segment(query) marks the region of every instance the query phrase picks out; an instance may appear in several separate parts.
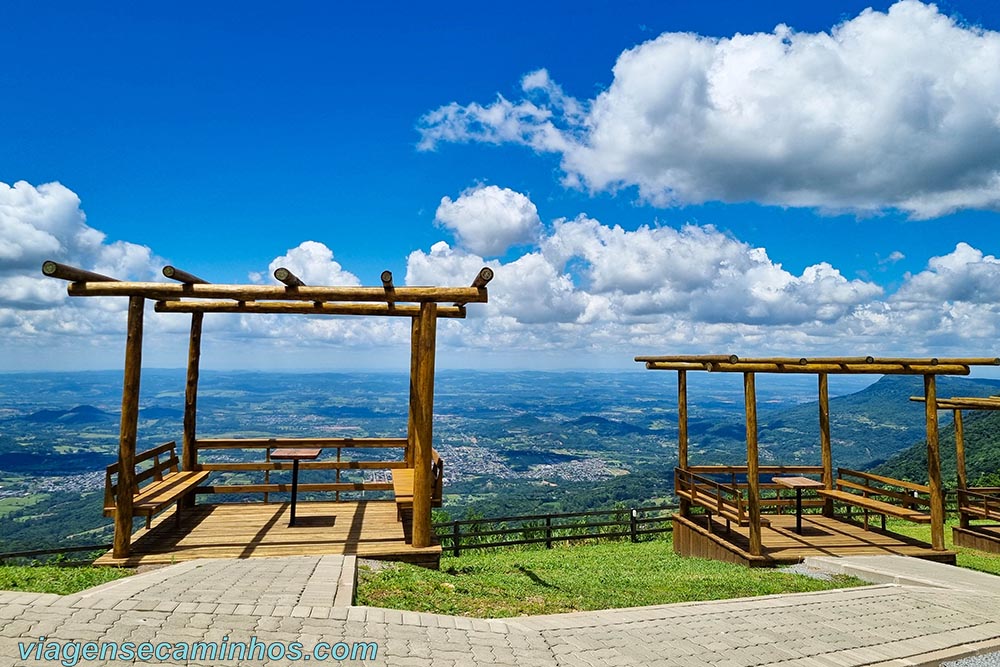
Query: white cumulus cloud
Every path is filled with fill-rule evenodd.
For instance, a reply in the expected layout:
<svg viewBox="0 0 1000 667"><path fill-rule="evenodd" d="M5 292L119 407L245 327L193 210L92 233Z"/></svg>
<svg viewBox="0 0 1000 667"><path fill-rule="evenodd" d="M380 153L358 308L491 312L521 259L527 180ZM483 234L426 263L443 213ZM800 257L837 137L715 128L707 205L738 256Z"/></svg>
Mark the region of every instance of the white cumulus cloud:
<svg viewBox="0 0 1000 667"><path fill-rule="evenodd" d="M351 286L356 286L361 284L357 276L343 269L340 263L335 261L333 251L323 243L310 240L302 242L299 246L288 250L284 255L275 258L269 265L269 275L273 276L274 271L281 267L286 268L308 285ZM252 274L250 279L263 278L258 274Z"/></svg>
<svg viewBox="0 0 1000 667"><path fill-rule="evenodd" d="M483 265L494 269L489 304L469 304L467 320L442 319L437 344L451 364L466 366L509 354L520 361L546 358L564 366L586 358L627 360L637 353L731 351L742 354L872 354L993 356L1000 331L1000 259L966 243L928 260L925 270L905 276L899 289L888 295L875 283L846 277L832 264L820 260L798 272L788 271L762 247L754 246L709 225L641 227L632 231L582 215L534 227L535 239L521 251L503 259L481 255L461 243L438 242L427 250L413 250L407 257L406 285L467 286ZM164 262L145 247L123 241L108 242L104 234L88 225L76 195L59 184L38 185L0 186L0 242L6 254L0 265L0 318L8 344L2 359L4 368L85 362L101 368L119 364L125 325L125 299L67 298L64 282L42 277L38 268L46 257L128 279L151 280ZM230 364L258 363L281 367L284 359L312 368L319 362L315 350L352 350L349 357L330 356L330 365L398 362L405 368L409 347L409 322L404 318L252 315L207 318L206 353L222 356ZM309 284L358 285L358 277L335 260L333 249L317 241L306 241L272 260L269 269L286 266ZM163 365L183 364L187 318L150 313L147 336L146 352ZM503 200L518 209L519 196Z"/></svg>
<svg viewBox="0 0 1000 667"><path fill-rule="evenodd" d="M501 96L487 104L448 104L426 114L420 121L421 147L429 150L444 142L516 143L560 155L567 183L601 191L636 186L644 199L662 205L723 201L870 211L898 209L920 219L969 208L1000 211L1000 33L968 26L917 0L901 0L884 12L869 10L822 33L797 32L781 24L773 32L713 38L687 33L667 33L623 52L613 66L614 80L595 98L581 101L568 96L543 69L522 78L523 100L511 101Z"/></svg>
<svg viewBox="0 0 1000 667"><path fill-rule="evenodd" d="M455 201L448 196L443 197L436 213L436 221L454 233L459 243L471 252L486 256L498 256L504 254L511 246L529 243L537 237L541 224L536 207L527 196L509 189L491 185L478 187L465 191Z"/></svg>
<svg viewBox="0 0 1000 667"><path fill-rule="evenodd" d="M976 304L1000 305L1000 260L961 241L951 253L931 258L926 270L908 278L895 295L896 301L929 303L954 302L966 302Z"/></svg>
<svg viewBox="0 0 1000 667"><path fill-rule="evenodd" d="M40 268L43 262L50 259L121 279L156 280L158 267L164 262L155 257L149 247L124 241L106 242L106 235L88 225L77 195L63 185L55 182L34 186L22 180L11 185L0 182L0 308L16 306L26 310L38 310L52 307L66 301L66 284L62 281L43 278Z"/></svg>

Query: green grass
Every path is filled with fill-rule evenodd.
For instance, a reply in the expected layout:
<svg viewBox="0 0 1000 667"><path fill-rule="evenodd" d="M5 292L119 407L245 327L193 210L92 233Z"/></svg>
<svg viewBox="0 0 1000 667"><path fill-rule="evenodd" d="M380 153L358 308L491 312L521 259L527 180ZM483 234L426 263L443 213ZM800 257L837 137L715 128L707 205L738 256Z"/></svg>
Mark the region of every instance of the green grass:
<svg viewBox="0 0 1000 667"><path fill-rule="evenodd" d="M70 594L130 575L133 571L119 568L101 567L16 566L8 566L0 565L0 590L63 594Z"/></svg>
<svg viewBox="0 0 1000 667"><path fill-rule="evenodd" d="M737 565L675 555L669 539L636 544L620 542L581 546L558 546L550 550L491 550L455 557L442 557L440 571L396 563L375 571L361 567L356 604L445 614L492 618L638 606L704 600L714 600L781 593L815 591L861 585L862 581L844 576L828 582L770 569L752 569Z"/></svg>
<svg viewBox="0 0 1000 667"><path fill-rule="evenodd" d="M951 518L946 522L944 534L946 548L957 552L956 562L958 566L993 574L1000 575L1000 554L994 554L972 549L957 547L953 544L952 533L952 526L959 524L957 519ZM930 525L921 525L898 519L889 519L887 523L887 530L931 543Z"/></svg>

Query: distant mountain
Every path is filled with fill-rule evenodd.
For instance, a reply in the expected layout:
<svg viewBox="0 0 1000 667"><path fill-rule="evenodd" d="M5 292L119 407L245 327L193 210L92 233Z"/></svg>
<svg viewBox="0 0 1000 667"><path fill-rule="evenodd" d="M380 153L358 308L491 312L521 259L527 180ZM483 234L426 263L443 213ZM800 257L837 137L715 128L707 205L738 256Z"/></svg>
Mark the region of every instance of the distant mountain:
<svg viewBox="0 0 1000 667"><path fill-rule="evenodd" d="M970 485L996 485L1000 474L1000 412L982 411L963 411L963 428L966 456L967 475ZM897 454L876 469L876 473L897 478L927 483L927 452L925 438ZM955 440L953 422L949 419L946 425L942 425L939 436L939 442L943 484L949 488L955 488L957 483Z"/></svg>
<svg viewBox="0 0 1000 667"><path fill-rule="evenodd" d="M25 416L24 420L32 423L71 424L75 425L100 423L118 420L118 415L111 413L90 405L80 405L68 410L40 410Z"/></svg>
<svg viewBox="0 0 1000 667"><path fill-rule="evenodd" d="M866 467L883 462L925 435L924 405L909 401L910 396L923 396L923 381L921 377L888 375L859 392L830 399L831 435L835 465L847 467ZM818 464L820 460L818 414L818 401L770 413L761 418L759 432L762 459L785 463ZM1000 391L1000 380L974 380L958 377L940 377L937 382L938 395L988 396ZM838 378L832 376L831 385Z"/></svg>

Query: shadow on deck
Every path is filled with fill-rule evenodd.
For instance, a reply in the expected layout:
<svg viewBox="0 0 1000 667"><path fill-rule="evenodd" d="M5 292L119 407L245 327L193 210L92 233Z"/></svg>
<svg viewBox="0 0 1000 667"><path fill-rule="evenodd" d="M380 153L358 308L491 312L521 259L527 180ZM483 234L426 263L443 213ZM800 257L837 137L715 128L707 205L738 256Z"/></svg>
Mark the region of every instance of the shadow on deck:
<svg viewBox="0 0 1000 667"><path fill-rule="evenodd" d="M392 501L327 502L298 502L295 527L288 527L289 503L245 503L206 504L184 509L179 528L173 512L164 512L153 523L150 529L139 529L133 536L130 557L116 560L109 551L94 564L132 567L150 564L167 564L202 558L247 558L301 555L343 554L383 560L404 561L434 568L439 565L442 548L438 545L417 549L410 546L410 515L405 512L403 521L397 521L396 504Z"/></svg>
<svg viewBox="0 0 1000 667"><path fill-rule="evenodd" d="M893 554L909 556L951 564L955 563L956 551L936 551L922 541L871 527L867 531L861 524L815 514L803 514L803 530L801 536L795 532L795 515L767 515L771 527L762 527L763 555L755 557L749 553L749 529L732 525L727 532L726 521L713 518L709 523L704 514L685 518L675 514L673 520L674 550L681 555L703 557L757 567L771 567L798 563L810 556L844 556Z"/></svg>

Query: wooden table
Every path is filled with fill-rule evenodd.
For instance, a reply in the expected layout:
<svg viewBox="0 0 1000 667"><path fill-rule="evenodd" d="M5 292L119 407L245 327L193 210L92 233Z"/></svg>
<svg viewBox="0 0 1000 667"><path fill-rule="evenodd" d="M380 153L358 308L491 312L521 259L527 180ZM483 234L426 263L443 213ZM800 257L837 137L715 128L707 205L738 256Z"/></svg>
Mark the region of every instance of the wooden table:
<svg viewBox="0 0 1000 667"><path fill-rule="evenodd" d="M299 460L313 460L319 457L322 450L321 448L279 448L271 451L270 458L273 460L292 460L293 464L291 498L290 518L289 525L291 527L295 525L295 517L297 493L299 464Z"/></svg>
<svg viewBox="0 0 1000 667"><path fill-rule="evenodd" d="M800 476L792 476L788 477L772 477L774 483L789 489L794 489L796 493L796 533L801 534L802 530L801 522L802 514L802 490L811 488L813 489L824 488L824 483L816 480Z"/></svg>

